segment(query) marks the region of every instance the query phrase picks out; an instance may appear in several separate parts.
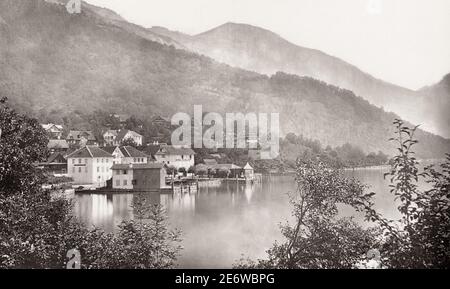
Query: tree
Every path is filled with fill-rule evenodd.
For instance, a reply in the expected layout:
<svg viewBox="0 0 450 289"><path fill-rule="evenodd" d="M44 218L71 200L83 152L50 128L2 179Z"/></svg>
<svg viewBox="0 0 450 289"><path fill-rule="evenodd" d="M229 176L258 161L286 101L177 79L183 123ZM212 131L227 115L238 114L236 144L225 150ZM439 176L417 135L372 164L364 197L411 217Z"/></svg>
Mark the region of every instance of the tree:
<svg viewBox="0 0 450 289"><path fill-rule="evenodd" d="M172 165L167 167L166 168L166 173L169 175L174 175L177 171L177 169Z"/></svg>
<svg viewBox="0 0 450 289"><path fill-rule="evenodd" d="M400 120L395 120L394 124L398 135L390 140L397 143L398 153L391 161L390 171L385 175L390 181L390 191L400 202L398 209L402 216L400 220L388 220L374 210L371 203L364 203L368 220L375 222L382 228L384 235L383 241L380 245L381 249L382 265L391 268L450 268L450 155L447 154L445 162L440 165L440 169L435 169L433 165L425 167L420 173L419 165L412 147L418 142L414 137L417 127L409 128ZM419 189L418 183L420 178L430 185L430 189Z"/></svg>
<svg viewBox="0 0 450 289"><path fill-rule="evenodd" d="M207 166L203 164L200 164L195 166L195 174L201 176L207 176L208 174L208 168Z"/></svg>
<svg viewBox="0 0 450 289"><path fill-rule="evenodd" d="M364 186L357 181L344 178L341 171L328 167L321 162L313 161L298 161L296 178L297 184L297 192L291 196L291 202L296 223L292 225L288 223L280 227L285 240L281 243L275 243L268 253L268 258L257 262L244 261L236 267L274 268L353 268L366 259L366 252L371 248L375 241L375 232L371 229L363 229L351 219L338 217L338 204L353 205L357 202L364 201L367 197L364 193Z"/></svg>
<svg viewBox="0 0 450 289"><path fill-rule="evenodd" d="M186 176L187 172L186 168L182 167L181 166L178 170L178 174L179 173L183 174L183 176Z"/></svg>
<svg viewBox="0 0 450 289"><path fill-rule="evenodd" d="M138 145L132 138L128 138L124 140L123 140L121 144L123 146L133 146L131 147L137 148L138 146Z"/></svg>
<svg viewBox="0 0 450 289"><path fill-rule="evenodd" d="M73 217L71 202L65 199L51 196L54 191L42 189L42 185L46 180L44 174L32 164L42 161L47 155L46 147L48 142L47 136L37 121L17 113L7 106L5 97L0 102L0 126L2 130L0 141L0 268L65 268L67 259L65 254L72 249L78 249L82 256L82 268L154 268L167 268L173 266L180 248L176 244L179 239L179 233L168 230L164 212L160 207L152 210L148 222L144 225L129 221L122 223L117 234L108 234L101 230L89 230ZM141 257L145 255L145 258L136 258L136 254Z"/></svg>

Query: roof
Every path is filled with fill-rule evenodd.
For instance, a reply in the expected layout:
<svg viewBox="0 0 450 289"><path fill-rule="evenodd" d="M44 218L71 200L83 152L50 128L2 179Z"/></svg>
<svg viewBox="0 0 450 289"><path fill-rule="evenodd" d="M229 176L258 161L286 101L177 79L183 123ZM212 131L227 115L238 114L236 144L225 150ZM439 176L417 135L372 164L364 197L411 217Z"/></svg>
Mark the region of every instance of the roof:
<svg viewBox="0 0 450 289"><path fill-rule="evenodd" d="M77 150L79 149L76 148L70 148L65 152L64 157L67 158L67 156L68 156Z"/></svg>
<svg viewBox="0 0 450 289"><path fill-rule="evenodd" d="M177 148L173 146L162 146L158 152L155 154L162 155L195 155L195 152L190 148Z"/></svg>
<svg viewBox="0 0 450 289"><path fill-rule="evenodd" d="M203 160L204 164L209 165L213 165L218 164L217 160L215 159L205 159Z"/></svg>
<svg viewBox="0 0 450 289"><path fill-rule="evenodd" d="M122 146L124 147L120 147L120 149L124 157L149 157L148 155L142 152L131 146Z"/></svg>
<svg viewBox="0 0 450 289"><path fill-rule="evenodd" d="M52 154L51 154L47 161L47 164L54 163L67 163L67 161L64 157L63 153L57 152Z"/></svg>
<svg viewBox="0 0 450 289"><path fill-rule="evenodd" d="M116 146L109 146L107 147L102 147L101 149L111 154L113 154L116 150L117 149L120 147Z"/></svg>
<svg viewBox="0 0 450 289"><path fill-rule="evenodd" d="M248 163L244 166L244 170L253 170L253 167Z"/></svg>
<svg viewBox="0 0 450 289"><path fill-rule="evenodd" d="M118 131L116 139L118 141L123 141L125 136L129 133L136 135L134 136L138 136L142 137L143 136L133 131L124 129L125 130L122 130Z"/></svg>
<svg viewBox="0 0 450 289"><path fill-rule="evenodd" d="M164 168L164 165L160 163L149 163L145 164L114 164L111 169L114 170L124 170L131 169L135 170L154 169L160 169Z"/></svg>
<svg viewBox="0 0 450 289"><path fill-rule="evenodd" d="M144 147L143 150L146 154L152 156L156 154L159 150L162 147L159 145L148 145Z"/></svg>
<svg viewBox="0 0 450 289"><path fill-rule="evenodd" d="M66 139L68 140L71 139L79 140L83 137L87 138L87 140L96 141L96 139L92 131L83 131L71 130L68 135Z"/></svg>
<svg viewBox="0 0 450 289"><path fill-rule="evenodd" d="M47 146L50 149L69 149L69 146L66 140L49 140L49 142Z"/></svg>
<svg viewBox="0 0 450 289"><path fill-rule="evenodd" d="M238 169L242 169L242 168L236 165L232 164L215 164L217 165L208 166L213 169L218 169L218 170L222 169L233 170Z"/></svg>
<svg viewBox="0 0 450 289"><path fill-rule="evenodd" d="M53 127L55 127L60 130L63 130L63 126L62 125L58 125L50 123L48 124L41 124L41 125L45 130L49 130Z"/></svg>
<svg viewBox="0 0 450 289"><path fill-rule="evenodd" d="M79 149L67 156L67 158L114 158L111 154L100 148L95 146L87 146L80 149Z"/></svg>
<svg viewBox="0 0 450 289"><path fill-rule="evenodd" d="M169 119L158 115L159 116L156 116L152 118L152 122L165 122L170 123L170 120Z"/></svg>
<svg viewBox="0 0 450 289"><path fill-rule="evenodd" d="M107 130L104 134L108 133L113 135L116 136L117 136L118 132L117 130Z"/></svg>
<svg viewBox="0 0 450 289"><path fill-rule="evenodd" d="M209 165L205 164L199 164L195 166L198 169L202 168L206 169L221 170L238 170L242 169L242 168L234 164L213 164Z"/></svg>

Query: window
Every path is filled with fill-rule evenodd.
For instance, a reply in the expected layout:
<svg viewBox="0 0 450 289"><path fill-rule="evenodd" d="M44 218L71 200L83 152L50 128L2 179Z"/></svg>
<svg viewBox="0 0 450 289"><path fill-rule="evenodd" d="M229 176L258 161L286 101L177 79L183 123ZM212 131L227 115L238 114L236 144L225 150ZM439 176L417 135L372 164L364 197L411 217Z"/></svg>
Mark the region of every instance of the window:
<svg viewBox="0 0 450 289"><path fill-rule="evenodd" d="M97 172L100 172L100 167L97 167Z"/></svg>
<svg viewBox="0 0 450 289"><path fill-rule="evenodd" d="M135 164L137 162L136 158L134 158L133 161Z"/></svg>
<svg viewBox="0 0 450 289"><path fill-rule="evenodd" d="M82 172L82 168L80 166L78 172L81 173Z"/></svg>
<svg viewBox="0 0 450 289"><path fill-rule="evenodd" d="M116 180L116 186L120 186L120 180Z"/></svg>
<svg viewBox="0 0 450 289"><path fill-rule="evenodd" d="M132 180L132 185L137 185L137 180Z"/></svg>
<svg viewBox="0 0 450 289"><path fill-rule="evenodd" d="M123 180L123 185L126 186L127 186L127 180Z"/></svg>
<svg viewBox="0 0 450 289"><path fill-rule="evenodd" d="M75 164L75 159L72 159L72 164Z"/></svg>
<svg viewBox="0 0 450 289"><path fill-rule="evenodd" d="M109 163L109 159L106 159L106 163Z"/></svg>
<svg viewBox="0 0 450 289"><path fill-rule="evenodd" d="M82 160L80 159L78 159L78 163L81 164L82 162Z"/></svg>
<svg viewBox="0 0 450 289"><path fill-rule="evenodd" d="M123 170L123 174L126 175L127 175L127 170Z"/></svg>

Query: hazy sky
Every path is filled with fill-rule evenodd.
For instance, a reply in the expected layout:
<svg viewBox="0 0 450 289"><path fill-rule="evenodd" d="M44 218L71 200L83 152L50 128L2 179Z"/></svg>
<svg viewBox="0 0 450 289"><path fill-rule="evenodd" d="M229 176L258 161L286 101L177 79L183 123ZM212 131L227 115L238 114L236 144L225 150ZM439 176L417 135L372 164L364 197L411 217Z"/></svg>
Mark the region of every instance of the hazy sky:
<svg viewBox="0 0 450 289"><path fill-rule="evenodd" d="M437 82L446 74L450 72L450 0L264 0L86 0L90 3L112 9L129 21L146 27L161 26L190 34L203 32L227 22L247 23L265 28L275 32L291 42L305 47L318 49L342 59L377 77L405 87L414 89Z"/></svg>

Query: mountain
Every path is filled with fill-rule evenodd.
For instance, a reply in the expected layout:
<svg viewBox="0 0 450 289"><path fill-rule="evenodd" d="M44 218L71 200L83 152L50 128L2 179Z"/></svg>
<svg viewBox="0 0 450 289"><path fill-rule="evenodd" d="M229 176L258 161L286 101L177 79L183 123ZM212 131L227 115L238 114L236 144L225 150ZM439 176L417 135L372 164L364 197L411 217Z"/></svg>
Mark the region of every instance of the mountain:
<svg viewBox="0 0 450 289"><path fill-rule="evenodd" d="M185 49L183 45L176 41L171 38L165 36L161 34L154 33L150 30L134 24L128 22L117 13L109 9L92 5L86 2L82 2L82 8L84 12L89 16L100 21L108 23L111 26L122 29L126 31L140 36L148 40L175 47ZM67 4L68 0L43 0L46 2L56 4L63 6Z"/></svg>
<svg viewBox="0 0 450 289"><path fill-rule="evenodd" d="M436 122L436 127L435 131L439 131L448 132L443 134L443 135L450 138L450 72L438 83L434 85L422 88L418 92L421 96L418 102L417 107L421 107L424 111L424 115L433 116L439 120Z"/></svg>
<svg viewBox="0 0 450 289"><path fill-rule="evenodd" d="M201 104L204 111L223 113L232 112L279 112L281 133L293 132L308 138L319 140L324 145L338 146L348 143L360 146L365 152L378 151L393 153L395 148L387 140L392 134L392 122L397 116L373 105L350 91L307 77L302 77L280 72L268 76L219 63L207 57L152 40L141 32L143 28L128 29L129 25L121 20L111 21L111 14L94 13L95 9L85 6L81 14L68 14L64 6L40 0L1 0L0 5L0 16L4 24L0 24L0 94L8 96L11 104L20 111L34 116L45 122L61 123L70 126L78 121L84 115L99 109L146 118L158 115L172 115L177 112L192 113L194 105ZM442 157L444 153L450 151L450 141L421 130L417 133L420 143L417 149L419 157L427 158Z"/></svg>
<svg viewBox="0 0 450 289"><path fill-rule="evenodd" d="M178 41L191 50L232 66L270 75L280 71L301 76L308 76L352 91L357 95L364 97L371 103L397 113L403 118L415 123L423 124L425 128L450 138L450 130L449 123L443 123L440 116L426 114L418 104L422 98L420 93L383 81L336 57L331 56L318 50L310 49L293 44L274 33L268 30L245 24L227 23L218 27L200 34L192 36L173 31L160 27L156 27L149 29L158 34L165 35ZM438 105L433 98L428 105ZM445 108L450 109L450 105Z"/></svg>

